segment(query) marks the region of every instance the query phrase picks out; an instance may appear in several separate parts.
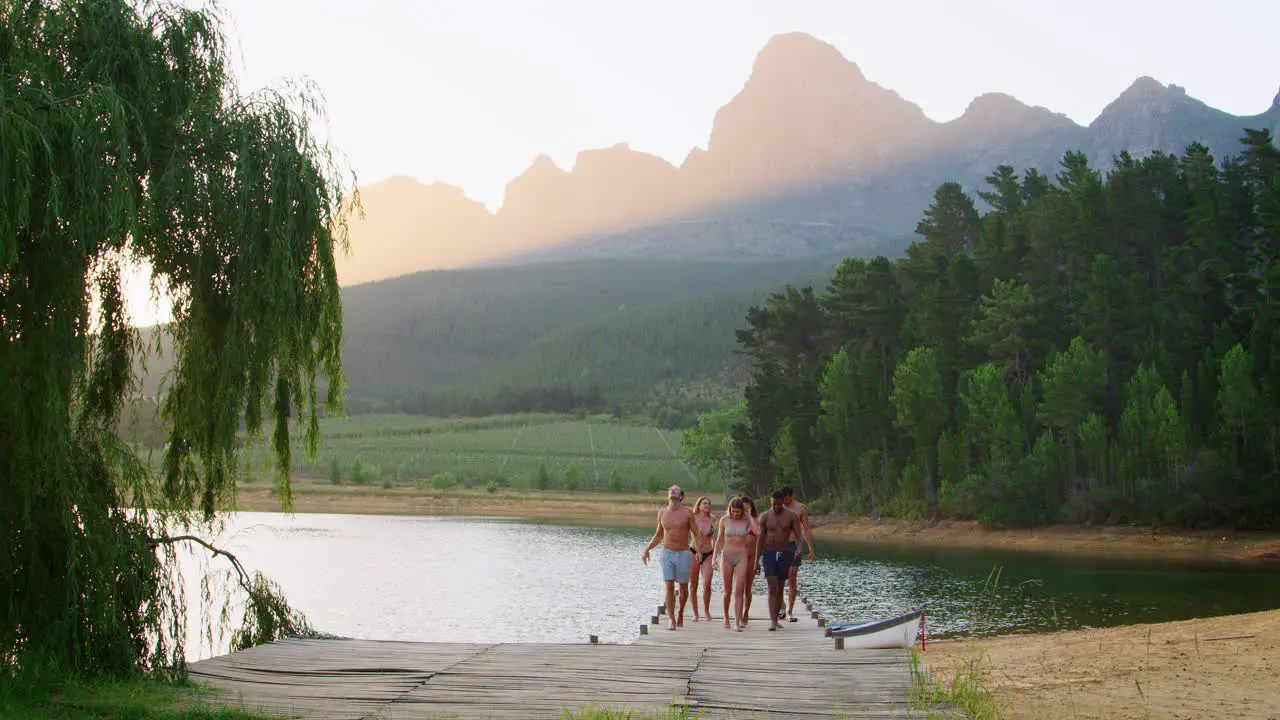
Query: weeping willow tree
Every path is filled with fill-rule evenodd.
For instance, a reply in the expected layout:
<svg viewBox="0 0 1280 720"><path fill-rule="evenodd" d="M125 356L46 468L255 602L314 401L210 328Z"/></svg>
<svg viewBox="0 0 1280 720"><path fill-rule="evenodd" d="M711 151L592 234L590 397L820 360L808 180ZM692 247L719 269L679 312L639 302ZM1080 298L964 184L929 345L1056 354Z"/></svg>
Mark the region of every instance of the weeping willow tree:
<svg viewBox="0 0 1280 720"><path fill-rule="evenodd" d="M175 581L175 521L212 523L235 492L238 448L245 436L269 435L282 501L289 507L290 425L304 428L312 454L317 440L317 407L335 408L341 385L341 312L333 251L347 242L342 203L346 174L311 130L321 111L308 90L241 94L230 75L217 13L160 3L117 0L0 0L0 404L0 676L39 669L81 673L126 673L181 667L184 631L179 583ZM135 260L153 268L153 287L168 288L174 366L159 408L168 434L161 471L153 474L115 433L118 417L136 389L133 368L144 347L127 311L121 278ZM237 643L253 643L298 626L299 619L261 579L236 568L251 595Z"/></svg>

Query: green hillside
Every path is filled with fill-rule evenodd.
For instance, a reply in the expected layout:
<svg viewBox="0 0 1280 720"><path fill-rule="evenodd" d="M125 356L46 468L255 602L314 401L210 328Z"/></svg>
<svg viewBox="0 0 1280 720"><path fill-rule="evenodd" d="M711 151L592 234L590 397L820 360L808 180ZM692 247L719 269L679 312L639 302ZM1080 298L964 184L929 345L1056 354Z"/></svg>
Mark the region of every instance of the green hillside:
<svg viewBox="0 0 1280 720"><path fill-rule="evenodd" d="M743 376L734 351L734 331L741 326L747 309L786 284L825 282L836 259L812 259L769 263L635 261L599 260L424 272L347 288L343 290L347 411L352 414L398 412L431 415L478 415L530 411L562 412L579 409L638 409L653 401L656 387L681 396L706 396L690 388L700 383L727 391ZM147 361L144 392L154 395L171 361L164 341L161 354Z"/></svg>
<svg viewBox="0 0 1280 720"><path fill-rule="evenodd" d="M566 403L546 399L500 407L473 407L479 397L491 403L500 387L552 396L565 394L561 385L580 391L593 383L581 383L581 369L602 381L593 384L629 393L648 384L652 371L636 382L602 378L619 370L615 362L596 354L628 352L651 356L655 324L676 343L688 332L699 334L697 313L710 312L721 336L714 339L718 354L693 370L711 373L732 350L733 327L749 302L743 289L758 288L752 297L763 298L767 288L790 282L807 282L833 266L831 259L776 263L592 261L427 272L349 288L344 293L345 336L344 355L351 413L388 410L436 413L468 413L531 409L563 410ZM688 337L688 348L706 345L702 337ZM687 370L693 361L684 356L677 361ZM575 366L578 376L570 383L568 366Z"/></svg>
<svg viewBox="0 0 1280 720"><path fill-rule="evenodd" d="M700 411L735 401L748 376L746 363L736 352L735 331L742 327L747 310L783 285L777 284L611 314L547 335L486 375L472 395L487 399L498 409L526 409L550 391L617 410L642 411L658 419L665 426L684 426ZM815 275L807 282L825 282L826 275Z"/></svg>

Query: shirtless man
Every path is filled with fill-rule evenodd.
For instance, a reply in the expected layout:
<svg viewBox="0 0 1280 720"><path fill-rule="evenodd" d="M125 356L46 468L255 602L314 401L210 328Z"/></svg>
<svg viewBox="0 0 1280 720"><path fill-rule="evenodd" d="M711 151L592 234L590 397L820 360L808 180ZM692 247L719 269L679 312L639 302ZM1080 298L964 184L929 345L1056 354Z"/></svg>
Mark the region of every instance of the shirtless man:
<svg viewBox="0 0 1280 720"><path fill-rule="evenodd" d="M793 561L799 558L799 552L789 541L793 535L799 537L803 532L799 516L785 507L783 491L779 490L773 493L770 509L761 514L759 518L760 547L763 558L763 567L768 589L768 599L771 624L768 630L775 631L779 629L778 619L783 605L783 587L790 575L790 568Z"/></svg>
<svg viewBox="0 0 1280 720"><path fill-rule="evenodd" d="M808 551L808 562L812 564L815 560L814 546L811 531L810 517L806 506L794 500L794 489L790 486L785 486L780 489L784 496L783 502L785 507L798 515ZM794 607L798 593L797 586L798 570L801 565L799 549L796 541L789 543L789 547L795 554L795 561L791 566L788 581L788 600L787 613L791 618L792 623L796 621ZM800 538L798 533L795 537Z"/></svg>
<svg viewBox="0 0 1280 720"><path fill-rule="evenodd" d="M669 615L668 630L674 630L683 626L683 612L688 599L690 578L693 556L690 546L695 534L693 510L683 504L684 492L680 486L672 485L668 492L668 506L658 511L656 533L642 554L642 561L648 566L651 550L661 542L664 546L661 560L665 587L665 606ZM679 614L674 613L674 585L679 582Z"/></svg>

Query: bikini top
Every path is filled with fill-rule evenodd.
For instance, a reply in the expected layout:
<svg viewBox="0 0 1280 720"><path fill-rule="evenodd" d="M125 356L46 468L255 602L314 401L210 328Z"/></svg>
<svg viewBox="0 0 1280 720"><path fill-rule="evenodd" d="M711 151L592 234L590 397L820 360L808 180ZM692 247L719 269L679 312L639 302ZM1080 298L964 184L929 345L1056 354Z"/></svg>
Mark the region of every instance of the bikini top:
<svg viewBox="0 0 1280 720"><path fill-rule="evenodd" d="M726 536L747 536L751 531L750 525L748 522L747 526L739 530L731 529L726 523L725 532Z"/></svg>
<svg viewBox="0 0 1280 720"><path fill-rule="evenodd" d="M714 537L715 529L715 523L711 521L708 525L708 529L706 533L706 537Z"/></svg>

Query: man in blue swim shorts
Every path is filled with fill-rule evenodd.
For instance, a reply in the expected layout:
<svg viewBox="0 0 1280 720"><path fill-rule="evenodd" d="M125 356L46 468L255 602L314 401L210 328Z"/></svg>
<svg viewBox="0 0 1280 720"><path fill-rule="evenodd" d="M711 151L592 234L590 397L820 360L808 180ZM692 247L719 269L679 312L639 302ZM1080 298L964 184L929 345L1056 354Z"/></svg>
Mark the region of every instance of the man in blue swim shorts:
<svg viewBox="0 0 1280 720"><path fill-rule="evenodd" d="M683 505L684 492L680 486L672 485L668 492L668 505L658 512L656 532L642 555L642 561L647 565L653 548L662 542L663 548L661 560L665 590L665 604L669 616L667 629L674 630L683 626L683 612L688 599L690 578L693 556L692 542L694 538L694 514L692 509ZM675 592L674 585L679 584L679 609L675 612Z"/></svg>

